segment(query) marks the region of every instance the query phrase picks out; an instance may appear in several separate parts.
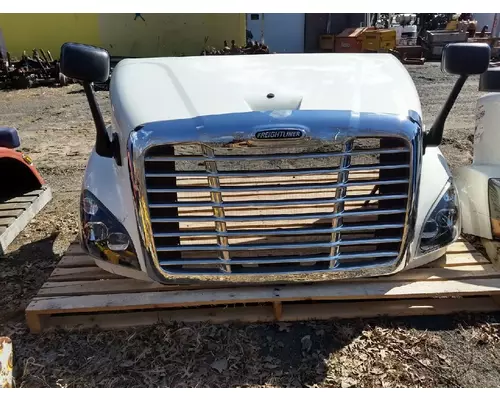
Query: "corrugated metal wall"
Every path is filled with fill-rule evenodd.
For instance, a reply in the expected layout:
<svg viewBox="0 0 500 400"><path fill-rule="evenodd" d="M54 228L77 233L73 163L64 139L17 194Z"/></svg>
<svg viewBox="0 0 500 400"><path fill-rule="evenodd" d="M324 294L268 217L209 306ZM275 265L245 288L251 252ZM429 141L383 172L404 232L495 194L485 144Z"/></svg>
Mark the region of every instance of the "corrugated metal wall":
<svg viewBox="0 0 500 400"><path fill-rule="evenodd" d="M54 56L58 57L61 45L68 41L80 42L104 47L114 56L166 56L183 54L188 55L199 55L203 48L205 37L209 37L208 44L221 48L225 39L229 42L233 39L239 44L245 44L245 14L28 14L0 14L0 27L7 50L17 57L25 50L30 53L33 48L49 49Z"/></svg>

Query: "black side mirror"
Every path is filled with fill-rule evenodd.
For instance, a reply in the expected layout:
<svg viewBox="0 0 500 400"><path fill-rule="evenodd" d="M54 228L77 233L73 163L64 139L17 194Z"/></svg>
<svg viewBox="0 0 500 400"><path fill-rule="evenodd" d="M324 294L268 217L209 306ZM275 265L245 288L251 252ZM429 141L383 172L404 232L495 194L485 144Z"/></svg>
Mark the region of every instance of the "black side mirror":
<svg viewBox="0 0 500 400"><path fill-rule="evenodd" d="M451 43L444 47L442 55L441 66L442 71L452 74L461 76L466 75L475 75L484 73L488 68L491 57L491 49L489 45L485 43Z"/></svg>
<svg viewBox="0 0 500 400"><path fill-rule="evenodd" d="M450 43L444 47L442 55L441 66L442 71L452 74L460 75L454 86L440 112L429 131L426 134L424 138L424 147L429 146L437 146L441 143L444 129L445 122L468 76L482 74L488 69L491 57L491 49L489 45L485 43Z"/></svg>
<svg viewBox="0 0 500 400"><path fill-rule="evenodd" d="M500 92L500 67L496 67L489 69L480 76L479 85L479 91L484 92Z"/></svg>
<svg viewBox="0 0 500 400"><path fill-rule="evenodd" d="M65 43L61 48L60 64L61 72L68 77L85 82L97 82L99 83L108 81L110 70L110 54L104 49L88 45L76 43Z"/></svg>
<svg viewBox="0 0 500 400"><path fill-rule="evenodd" d="M118 165L121 165L119 143L115 138L116 134L111 141L103 117L96 100L94 90L92 84L105 82L109 79L110 71L110 54L104 49L88 45L76 43L65 43L61 48L60 65L61 71L64 75L82 82L96 128L96 138L95 145L96 153L102 157L115 158Z"/></svg>
<svg viewBox="0 0 500 400"><path fill-rule="evenodd" d="M2 147L10 149L14 149L19 147L20 145L20 141L18 133L16 129L15 128L7 127L0 127L0 147Z"/></svg>

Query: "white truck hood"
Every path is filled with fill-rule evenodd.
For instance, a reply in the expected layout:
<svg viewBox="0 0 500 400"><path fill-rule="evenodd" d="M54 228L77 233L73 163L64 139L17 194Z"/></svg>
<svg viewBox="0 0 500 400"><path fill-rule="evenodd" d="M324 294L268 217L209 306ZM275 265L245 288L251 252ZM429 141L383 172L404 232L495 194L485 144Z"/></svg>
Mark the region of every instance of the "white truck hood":
<svg viewBox="0 0 500 400"><path fill-rule="evenodd" d="M421 107L417 91L411 78L404 66L394 56L387 54L272 54L268 55L212 56L128 59L120 62L113 71L110 90L114 121L122 133L127 135L138 126L149 122L184 119L207 115L276 110L349 110L355 112L365 112L391 114L407 116L410 109L421 117Z"/></svg>

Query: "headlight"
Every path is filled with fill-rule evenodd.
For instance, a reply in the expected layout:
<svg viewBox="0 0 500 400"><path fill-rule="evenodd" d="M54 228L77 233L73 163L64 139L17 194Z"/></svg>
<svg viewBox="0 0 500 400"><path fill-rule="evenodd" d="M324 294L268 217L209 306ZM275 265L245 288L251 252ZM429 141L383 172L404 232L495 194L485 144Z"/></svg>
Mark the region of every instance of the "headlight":
<svg viewBox="0 0 500 400"><path fill-rule="evenodd" d="M446 185L442 193L426 218L420 237L420 249L423 254L443 247L455 241L460 233L458 200L454 186L450 180Z"/></svg>
<svg viewBox="0 0 500 400"><path fill-rule="evenodd" d="M488 184L489 209L490 213L490 217L492 233L493 238L500 239L500 179L489 179Z"/></svg>
<svg viewBox="0 0 500 400"><path fill-rule="evenodd" d="M87 189L82 193L80 214L81 222L81 242L92 256L114 264L131 267L135 269L140 269L135 250L132 241L124 227L100 201L89 191Z"/></svg>

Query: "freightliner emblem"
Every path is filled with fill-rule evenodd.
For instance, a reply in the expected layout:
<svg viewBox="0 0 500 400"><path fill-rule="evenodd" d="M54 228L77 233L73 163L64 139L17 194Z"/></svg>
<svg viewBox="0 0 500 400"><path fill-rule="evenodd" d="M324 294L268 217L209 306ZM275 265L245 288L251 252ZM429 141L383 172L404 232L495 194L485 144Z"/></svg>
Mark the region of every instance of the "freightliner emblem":
<svg viewBox="0 0 500 400"><path fill-rule="evenodd" d="M257 132L255 136L258 139L295 139L303 137L303 133L301 130L287 129L282 130L269 130Z"/></svg>

